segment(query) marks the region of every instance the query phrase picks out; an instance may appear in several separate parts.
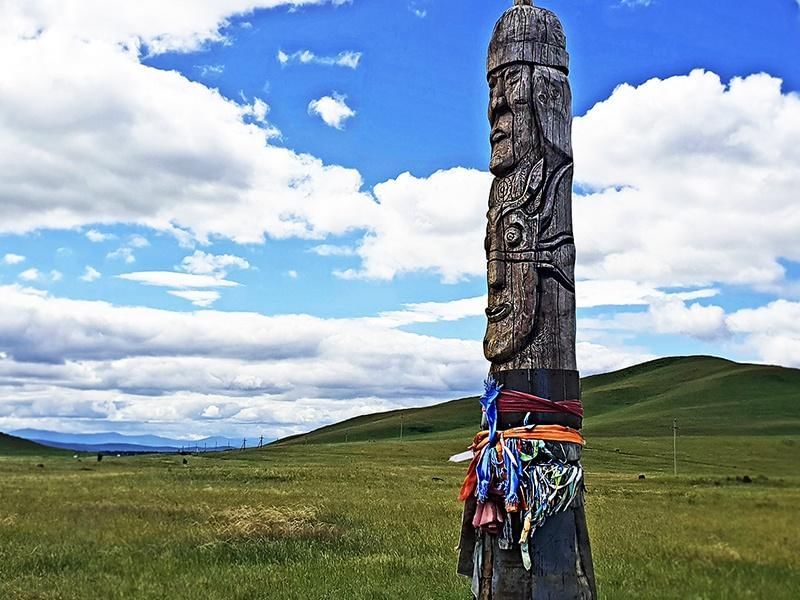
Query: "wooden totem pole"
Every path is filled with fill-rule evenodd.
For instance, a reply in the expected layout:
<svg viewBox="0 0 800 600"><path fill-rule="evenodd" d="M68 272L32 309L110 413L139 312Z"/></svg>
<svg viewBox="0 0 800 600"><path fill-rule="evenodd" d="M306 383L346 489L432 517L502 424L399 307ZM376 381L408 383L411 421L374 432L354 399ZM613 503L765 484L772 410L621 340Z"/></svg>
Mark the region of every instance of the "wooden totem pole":
<svg viewBox="0 0 800 600"><path fill-rule="evenodd" d="M484 354L491 364L487 390L481 401L484 411L483 431L472 446L475 454L462 494L465 506L458 572L473 579L473 595L484 600L594 599L596 595L592 560L584 512L581 427L583 414L575 353L575 330L574 245L571 210L572 167L571 128L571 92L568 79L568 56L563 28L556 15L525 0L518 0L497 21L488 49L487 73L490 91L489 109L491 155L490 170L495 177L490 191L486 244L488 285L487 329L484 340Z"/></svg>

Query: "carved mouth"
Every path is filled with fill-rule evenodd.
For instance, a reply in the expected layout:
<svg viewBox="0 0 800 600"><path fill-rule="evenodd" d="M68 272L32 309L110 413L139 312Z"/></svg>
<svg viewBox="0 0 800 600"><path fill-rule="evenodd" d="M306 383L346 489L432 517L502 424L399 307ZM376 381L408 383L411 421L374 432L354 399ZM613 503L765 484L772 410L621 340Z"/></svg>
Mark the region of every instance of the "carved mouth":
<svg viewBox="0 0 800 600"><path fill-rule="evenodd" d="M486 308L485 312L489 323L494 323L502 320L508 316L511 312L512 308L510 303L503 303L495 306Z"/></svg>
<svg viewBox="0 0 800 600"><path fill-rule="evenodd" d="M504 131L499 129L493 132L490 137L491 143L496 143L508 137L508 133Z"/></svg>

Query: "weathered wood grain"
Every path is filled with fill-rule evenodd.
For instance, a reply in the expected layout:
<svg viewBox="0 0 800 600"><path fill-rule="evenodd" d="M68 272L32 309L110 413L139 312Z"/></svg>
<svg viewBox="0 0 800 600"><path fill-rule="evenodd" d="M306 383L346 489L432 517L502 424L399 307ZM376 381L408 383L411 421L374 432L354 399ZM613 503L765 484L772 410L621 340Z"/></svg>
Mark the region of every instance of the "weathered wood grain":
<svg viewBox="0 0 800 600"><path fill-rule="evenodd" d="M516 0L515 6L504 13L496 25L488 48L487 73L490 90L489 110L491 154L490 171L496 176L490 192L486 237L488 300L484 354L491 364L490 373L507 388L558 401L581 398L575 352L576 321L574 272L575 252L572 224L572 96L568 78L569 60L563 28L554 13L531 5L530 0ZM479 530L479 545L469 540L482 557L477 597L499 600L596 599L593 566L582 496L569 510L550 517L531 539L532 570L524 569L518 546L501 548L496 537ZM581 428L581 419L573 415L535 413L528 415L529 421ZM499 427L503 429L523 424L524 414L499 414ZM579 461L581 447L566 443L556 450L568 461ZM463 542L458 572L467 573L469 548ZM516 532L520 527L518 514L510 518Z"/></svg>

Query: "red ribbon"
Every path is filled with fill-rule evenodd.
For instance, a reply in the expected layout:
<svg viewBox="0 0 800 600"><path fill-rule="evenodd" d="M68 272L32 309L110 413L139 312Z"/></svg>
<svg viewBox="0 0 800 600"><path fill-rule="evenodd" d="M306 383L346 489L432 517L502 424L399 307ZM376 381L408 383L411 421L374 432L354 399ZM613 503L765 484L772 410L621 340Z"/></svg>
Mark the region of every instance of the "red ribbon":
<svg viewBox="0 0 800 600"><path fill-rule="evenodd" d="M556 402L518 391L502 389L497 399L497 404L499 412L529 412L552 413L564 413L574 415L578 417L583 418L584 413L582 403L578 400L568 400Z"/></svg>

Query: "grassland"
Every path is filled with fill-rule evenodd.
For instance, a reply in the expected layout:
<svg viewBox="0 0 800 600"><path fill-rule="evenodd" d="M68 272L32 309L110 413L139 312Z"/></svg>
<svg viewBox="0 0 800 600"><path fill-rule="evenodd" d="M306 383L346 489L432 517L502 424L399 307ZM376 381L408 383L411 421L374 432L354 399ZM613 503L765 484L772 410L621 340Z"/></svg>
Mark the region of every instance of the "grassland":
<svg viewBox="0 0 800 600"><path fill-rule="evenodd" d="M181 599L185 598L368 599L469 599L468 583L454 574L460 506L455 497L465 466L446 462L448 455L462 450L473 429L475 405L456 402L403 415L404 441L398 440L400 414L366 418L260 450L189 457L185 466L179 456L107 457L101 462L56 454L0 456L0 599ZM722 365L712 358L652 364L646 368L584 381L588 402L595 402L584 463L587 469L587 513L602 598L800 598L800 433L796 429L800 389L791 370L765 375L776 400L756 394L759 410L786 425L778 428L745 427L753 412L734 399L755 396L744 380L720 393L713 391L747 365ZM677 390L688 384L703 393L658 397L637 395L662 376ZM727 402L719 434L692 420L692 413ZM671 412L682 407L678 477L672 476ZM640 402L652 402L649 421L635 407ZM633 390L627 398L607 391L614 387ZM652 429L640 433L630 424L643 422Z"/></svg>

